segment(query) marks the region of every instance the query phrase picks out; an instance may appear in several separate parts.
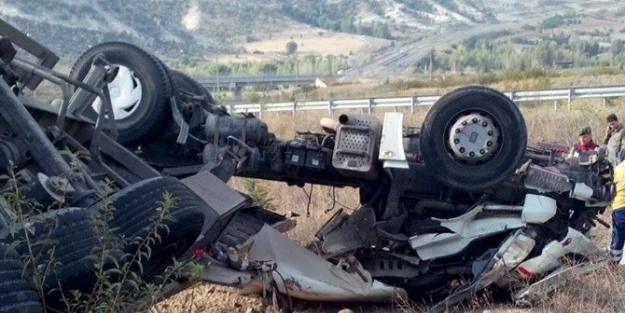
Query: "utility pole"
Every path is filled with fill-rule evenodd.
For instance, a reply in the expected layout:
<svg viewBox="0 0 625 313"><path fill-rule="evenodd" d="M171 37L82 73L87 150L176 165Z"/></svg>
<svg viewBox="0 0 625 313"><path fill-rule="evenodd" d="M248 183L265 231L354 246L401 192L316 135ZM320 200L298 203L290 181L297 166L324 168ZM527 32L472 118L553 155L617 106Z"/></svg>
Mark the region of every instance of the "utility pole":
<svg viewBox="0 0 625 313"><path fill-rule="evenodd" d="M217 95L219 95L221 90L220 89L220 81L219 60L219 56L217 53L215 56L216 71L217 87Z"/></svg>
<svg viewBox="0 0 625 313"><path fill-rule="evenodd" d="M434 53L434 49L431 49L430 53L429 68L429 80L432 81L433 79L433 69Z"/></svg>

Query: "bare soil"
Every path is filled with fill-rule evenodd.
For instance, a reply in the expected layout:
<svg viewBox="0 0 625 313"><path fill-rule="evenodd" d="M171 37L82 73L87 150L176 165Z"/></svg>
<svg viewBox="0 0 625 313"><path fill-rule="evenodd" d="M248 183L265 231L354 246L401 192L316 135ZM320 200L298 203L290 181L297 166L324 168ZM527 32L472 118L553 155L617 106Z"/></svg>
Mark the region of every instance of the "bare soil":
<svg viewBox="0 0 625 313"><path fill-rule="evenodd" d="M255 51L261 51L268 54L284 54L286 51L286 46L287 42L292 41L296 42L298 46L297 51L298 54L332 55L345 55L356 54L361 51L366 49L375 48L389 44L390 40L381 39L344 33L339 33L318 29L319 30L297 31L292 33L282 34L280 37L254 42L247 43L242 46L249 52Z"/></svg>

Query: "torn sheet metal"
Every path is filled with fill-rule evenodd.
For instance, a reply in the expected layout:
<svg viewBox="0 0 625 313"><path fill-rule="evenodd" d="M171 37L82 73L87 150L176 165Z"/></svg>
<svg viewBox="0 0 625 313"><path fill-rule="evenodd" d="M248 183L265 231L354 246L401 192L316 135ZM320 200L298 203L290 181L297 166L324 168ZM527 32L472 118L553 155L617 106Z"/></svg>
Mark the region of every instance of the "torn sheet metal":
<svg viewBox="0 0 625 313"><path fill-rule="evenodd" d="M257 262L271 262L277 265L276 270L271 272L272 278L277 284L279 292L301 300L332 302L390 302L400 300L407 300L407 292L403 289L393 287L372 279L369 273L362 269L354 258L346 258L346 267L355 270L351 273L331 263L287 238L276 230L266 225L257 234L250 238L251 244L247 253L247 259L250 263ZM262 290L261 282L257 282L256 292ZM243 293L248 293L255 289L251 286Z"/></svg>
<svg viewBox="0 0 625 313"><path fill-rule="evenodd" d="M441 227L445 227L454 233L430 233L414 236L408 239L411 246L422 260L427 260L456 254L466 248L470 243L479 238L513 229L524 227L526 225L520 217L496 216L479 219L475 218L483 211L484 206L477 206L469 212L454 218L446 219L432 219L440 222Z"/></svg>
<svg viewBox="0 0 625 313"><path fill-rule="evenodd" d="M459 288L452 294L429 309L427 313L442 313L452 306L464 300L470 299L476 292L485 288L503 277L527 257L534 247L536 243L534 239L525 235L522 230L518 230L511 234L502 244L487 265L480 274L476 275L474 281Z"/></svg>
<svg viewBox="0 0 625 313"><path fill-rule="evenodd" d="M375 242L375 234L374 227L376 219L375 213L371 207L363 206L350 215L343 219L340 215L336 217L339 222L332 225L327 225L324 230L321 236L323 242L322 246L322 250L325 257L336 255L342 255L355 250L368 247L370 243Z"/></svg>
<svg viewBox="0 0 625 313"><path fill-rule="evenodd" d="M568 255L579 255L584 256L590 260L593 261L604 256L603 252L597 246L592 240L573 228L569 227L568 233L566 237L559 241L553 241L545 245L540 254L524 261L520 264L517 271L523 276L528 278L543 273L547 273L561 266L562 264L562 259Z"/></svg>
<svg viewBox="0 0 625 313"><path fill-rule="evenodd" d="M512 300L514 300L517 305L530 306L533 301L546 297L549 293L565 285L569 279L575 276L579 277L600 269L608 265L607 259L596 263L584 263L571 266L563 266L539 281L512 294Z"/></svg>

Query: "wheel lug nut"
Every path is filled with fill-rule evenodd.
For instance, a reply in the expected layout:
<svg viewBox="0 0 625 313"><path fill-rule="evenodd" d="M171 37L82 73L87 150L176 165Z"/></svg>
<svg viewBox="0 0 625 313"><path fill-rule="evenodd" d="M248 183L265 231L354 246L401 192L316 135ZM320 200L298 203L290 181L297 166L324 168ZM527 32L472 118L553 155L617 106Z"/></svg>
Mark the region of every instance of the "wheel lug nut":
<svg viewBox="0 0 625 313"><path fill-rule="evenodd" d="M458 139L454 139L454 143L457 144L461 141Z"/></svg>
<svg viewBox="0 0 625 313"><path fill-rule="evenodd" d="M482 121L482 126L485 127L489 126L488 125L488 124L485 120L483 123Z"/></svg>
<svg viewBox="0 0 625 313"><path fill-rule="evenodd" d="M475 155L475 153L474 152L470 152L469 155L470 157L474 157Z"/></svg>
<svg viewBox="0 0 625 313"><path fill-rule="evenodd" d="M487 146L490 146L488 147L492 146L493 142L492 141L488 141L487 144Z"/></svg>
<svg viewBox="0 0 625 313"><path fill-rule="evenodd" d="M477 123L478 121L478 119L477 118L473 118L472 121L473 123Z"/></svg>
<svg viewBox="0 0 625 313"><path fill-rule="evenodd" d="M455 133L460 133L461 131L461 130L457 128L456 130L455 128Z"/></svg>
<svg viewBox="0 0 625 313"><path fill-rule="evenodd" d="M465 152L465 148L462 147L458 150L462 153L464 153Z"/></svg>
<svg viewBox="0 0 625 313"><path fill-rule="evenodd" d="M479 154L485 154L485 150L483 149L482 148L479 152L481 153Z"/></svg>
<svg viewBox="0 0 625 313"><path fill-rule="evenodd" d="M467 121L463 121L462 124L463 126L467 125Z"/></svg>
<svg viewBox="0 0 625 313"><path fill-rule="evenodd" d="M492 131L488 131L488 135L491 136L495 133L491 130Z"/></svg>

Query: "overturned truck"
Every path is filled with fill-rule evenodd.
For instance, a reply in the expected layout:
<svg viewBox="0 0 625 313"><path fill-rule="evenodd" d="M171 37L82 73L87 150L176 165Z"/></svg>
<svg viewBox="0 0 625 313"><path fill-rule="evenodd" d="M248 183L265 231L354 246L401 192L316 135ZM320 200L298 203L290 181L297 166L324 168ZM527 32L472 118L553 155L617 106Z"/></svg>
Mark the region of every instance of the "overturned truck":
<svg viewBox="0 0 625 313"><path fill-rule="evenodd" d="M300 132L292 139L277 138L265 123L250 114L235 114L216 104L209 92L188 76L169 68L155 56L129 43L106 42L89 49L75 63L68 76L52 70L59 57L2 20L0 24L1 45L0 118L2 130L0 157L3 173L0 212L0 277L13 284L0 284L0 311L18 308L26 313L67 307L69 298L78 297L81 310L107 286L129 301L113 301L117 311L136 309L155 302L153 295L142 294L134 283L118 283L130 278L159 285L158 292L163 298L184 289L192 278L187 271L175 276L168 270L180 263L194 262L205 266L199 277L207 282L240 288L243 293L261 293L268 285L278 294L305 300L353 302L388 302L417 297L435 300L429 311L437 313L470 298L485 287L505 293L514 301L527 302L572 268L562 261L573 260L583 265L604 259L603 252L587 236L597 223L609 226L599 218L614 196L612 177L614 152L603 146L597 151L569 156L556 146L528 147L525 122L516 104L500 92L484 86L466 86L447 93L432 106L420 127L403 126L402 113L386 113L382 122L370 115L345 114L320 120L320 132ZM234 176L285 182L289 185L313 184L353 188L360 196L360 207L351 214L339 209L315 235L316 249L306 249L282 234L296 228L296 218L269 211L226 184ZM59 86L63 97L47 104L27 95L26 89L35 90L44 79Z"/></svg>

